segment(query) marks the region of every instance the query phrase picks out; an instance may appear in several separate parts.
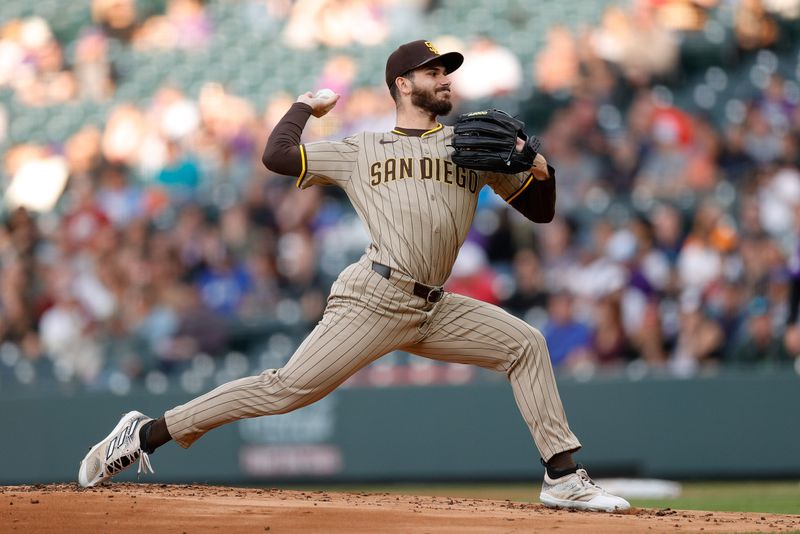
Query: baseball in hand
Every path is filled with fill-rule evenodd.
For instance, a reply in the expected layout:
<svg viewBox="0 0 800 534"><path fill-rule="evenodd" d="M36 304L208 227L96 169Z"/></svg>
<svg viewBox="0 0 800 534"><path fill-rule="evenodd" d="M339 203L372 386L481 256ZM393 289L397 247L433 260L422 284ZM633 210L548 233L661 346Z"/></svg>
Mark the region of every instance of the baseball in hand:
<svg viewBox="0 0 800 534"><path fill-rule="evenodd" d="M314 97L317 98L321 98L325 100L327 100L335 96L335 95L334 91L328 88L322 88L315 93Z"/></svg>

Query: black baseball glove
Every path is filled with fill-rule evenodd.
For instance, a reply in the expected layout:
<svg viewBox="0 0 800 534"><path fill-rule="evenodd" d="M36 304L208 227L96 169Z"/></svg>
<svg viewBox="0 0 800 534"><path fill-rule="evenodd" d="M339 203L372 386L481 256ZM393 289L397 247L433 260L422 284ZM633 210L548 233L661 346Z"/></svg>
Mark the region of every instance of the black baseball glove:
<svg viewBox="0 0 800 534"><path fill-rule="evenodd" d="M523 130L525 123L500 110L490 109L490 110L467 113L460 116L455 126L452 144L455 150L452 161L460 166L473 169L514 174L530 169L539 149L540 141L534 136L528 137ZM518 138L526 142L521 153L516 151L516 143Z"/></svg>

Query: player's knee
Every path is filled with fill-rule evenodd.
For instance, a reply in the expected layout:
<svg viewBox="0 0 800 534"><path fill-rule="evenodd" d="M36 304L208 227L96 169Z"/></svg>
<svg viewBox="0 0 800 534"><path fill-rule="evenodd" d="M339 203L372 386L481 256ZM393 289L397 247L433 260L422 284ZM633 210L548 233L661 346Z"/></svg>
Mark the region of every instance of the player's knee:
<svg viewBox="0 0 800 534"><path fill-rule="evenodd" d="M287 413L312 402L311 398L314 394L314 390L301 383L291 376L286 374L283 369L269 369L260 374L263 399L270 415Z"/></svg>
<svg viewBox="0 0 800 534"><path fill-rule="evenodd" d="M535 346L539 347L547 344L546 343L545 338L541 331L531 325L529 329L530 330L529 335L533 341Z"/></svg>
<svg viewBox="0 0 800 534"><path fill-rule="evenodd" d="M537 357L543 352L543 348L546 347L546 342L544 336L541 331L532 326L528 325L526 329L523 341L523 348L521 357L526 358Z"/></svg>

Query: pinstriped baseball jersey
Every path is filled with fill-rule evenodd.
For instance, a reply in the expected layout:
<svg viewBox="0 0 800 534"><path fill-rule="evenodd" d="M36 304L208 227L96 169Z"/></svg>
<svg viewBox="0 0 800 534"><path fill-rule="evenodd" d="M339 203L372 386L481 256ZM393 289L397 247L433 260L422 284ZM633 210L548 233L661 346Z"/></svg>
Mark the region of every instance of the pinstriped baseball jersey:
<svg viewBox="0 0 800 534"><path fill-rule="evenodd" d="M451 161L453 127L439 125L418 137L407 135L397 129L387 133L364 132L350 137L340 142L322 141L301 145L302 172L297 181L297 187L306 188L315 184L341 186L368 230L371 240L367 255L370 260L401 270L420 282L434 286L442 285L448 277L474 217L479 190L487 184L506 201L511 201L534 181L529 172L514 175L482 172L457 166Z"/></svg>

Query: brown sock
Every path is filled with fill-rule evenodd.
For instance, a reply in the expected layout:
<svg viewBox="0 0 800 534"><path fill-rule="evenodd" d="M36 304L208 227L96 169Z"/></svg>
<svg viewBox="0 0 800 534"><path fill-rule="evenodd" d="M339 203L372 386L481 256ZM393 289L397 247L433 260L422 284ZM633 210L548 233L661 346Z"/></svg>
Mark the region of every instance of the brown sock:
<svg viewBox="0 0 800 534"><path fill-rule="evenodd" d="M140 431L140 441L142 450L149 454L153 453L157 448L172 440L172 438L169 433L163 416L155 420L149 422L142 427Z"/></svg>
<svg viewBox="0 0 800 534"><path fill-rule="evenodd" d="M547 467L557 470L562 470L574 468L576 465L572 457L572 451L566 451L558 453L552 457L550 459L546 464Z"/></svg>
<svg viewBox="0 0 800 534"><path fill-rule="evenodd" d="M579 467L574 461L572 457L572 450L555 454L547 463L542 460L542 463L546 469L548 477L552 479L556 479L576 472Z"/></svg>

